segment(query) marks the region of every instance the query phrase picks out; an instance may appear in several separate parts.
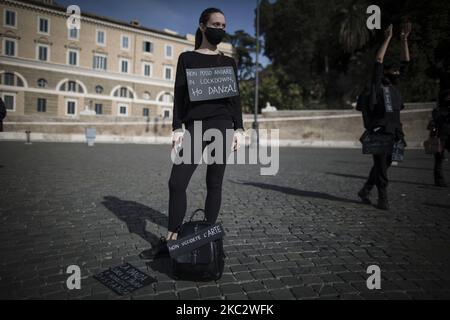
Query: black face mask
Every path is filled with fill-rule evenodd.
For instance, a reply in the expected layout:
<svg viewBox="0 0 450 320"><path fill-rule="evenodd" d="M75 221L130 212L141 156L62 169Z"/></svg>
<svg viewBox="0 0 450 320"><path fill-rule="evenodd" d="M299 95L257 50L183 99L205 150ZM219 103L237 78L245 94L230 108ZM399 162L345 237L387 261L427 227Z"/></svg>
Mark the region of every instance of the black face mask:
<svg viewBox="0 0 450 320"><path fill-rule="evenodd" d="M398 84L399 82L400 75L396 74L385 74L385 76L389 81L391 83L394 85Z"/></svg>
<svg viewBox="0 0 450 320"><path fill-rule="evenodd" d="M225 30L218 28L207 27L205 31L205 35L209 43L213 44L211 45L216 45L220 43L224 37L225 35Z"/></svg>

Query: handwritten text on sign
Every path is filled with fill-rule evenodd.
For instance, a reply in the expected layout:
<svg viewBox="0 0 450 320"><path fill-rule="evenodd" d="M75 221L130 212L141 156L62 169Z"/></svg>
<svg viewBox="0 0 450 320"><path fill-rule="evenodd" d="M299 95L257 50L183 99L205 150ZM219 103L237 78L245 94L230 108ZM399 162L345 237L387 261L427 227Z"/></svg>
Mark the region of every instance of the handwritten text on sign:
<svg viewBox="0 0 450 320"><path fill-rule="evenodd" d="M157 280L136 268L129 263L125 263L125 264L118 266L110 268L93 276L96 279L119 295L125 295L154 282Z"/></svg>
<svg viewBox="0 0 450 320"><path fill-rule="evenodd" d="M186 73L189 95L191 101L199 101L225 98L235 96L239 94L234 70L232 66L227 66L223 67L199 68L186 69Z"/></svg>

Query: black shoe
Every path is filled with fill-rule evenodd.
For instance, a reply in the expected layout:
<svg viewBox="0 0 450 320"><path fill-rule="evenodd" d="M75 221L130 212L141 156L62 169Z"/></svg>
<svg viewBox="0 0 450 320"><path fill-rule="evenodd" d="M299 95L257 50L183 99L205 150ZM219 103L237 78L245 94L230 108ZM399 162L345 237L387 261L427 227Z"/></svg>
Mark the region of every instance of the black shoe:
<svg viewBox="0 0 450 320"><path fill-rule="evenodd" d="M387 198L378 198L378 202L376 207L379 209L384 210L389 210L389 204Z"/></svg>
<svg viewBox="0 0 450 320"><path fill-rule="evenodd" d="M362 188L358 193L358 195L363 203L366 204L371 204L371 201L369 197L370 193L370 191L366 188Z"/></svg>
<svg viewBox="0 0 450 320"><path fill-rule="evenodd" d="M142 259L148 259L159 258L170 254L167 245L167 241L165 237L160 237L160 238L157 244L152 247L151 249L145 250L139 254Z"/></svg>

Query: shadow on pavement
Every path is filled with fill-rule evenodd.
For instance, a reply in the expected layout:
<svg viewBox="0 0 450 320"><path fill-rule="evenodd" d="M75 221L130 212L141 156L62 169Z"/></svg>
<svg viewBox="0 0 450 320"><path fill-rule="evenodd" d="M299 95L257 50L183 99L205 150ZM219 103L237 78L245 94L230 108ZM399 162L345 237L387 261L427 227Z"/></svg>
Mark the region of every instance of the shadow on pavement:
<svg viewBox="0 0 450 320"><path fill-rule="evenodd" d="M352 200L344 198L337 197L326 193L310 191L302 190L289 187L282 186L271 184L255 182L239 182L231 181L234 183L253 186L265 189L273 190L288 194L304 197L316 198L321 199L348 203L361 204L361 201Z"/></svg>
<svg viewBox="0 0 450 320"><path fill-rule="evenodd" d="M154 209L134 201L123 200L114 196L104 196L105 200L101 202L105 207L116 215L120 220L126 222L129 232L139 235L143 239L151 244L152 248L158 244L159 237L146 230L146 220L148 220L163 227L167 227L168 223L168 219L167 216ZM170 260L168 255L160 256L156 258L153 257L153 251L151 248L142 251L139 256L143 259L151 260L145 264L153 270L166 275L173 280L178 280L172 276L171 269ZM193 282L198 280L192 279ZM187 277L185 280L190 280Z"/></svg>
<svg viewBox="0 0 450 320"><path fill-rule="evenodd" d="M329 172L325 172L326 174L331 175L340 176L338 177L352 178L364 180L368 180L366 176L362 176L350 174L346 174ZM435 186L432 184L423 183L417 182L406 181L396 180L389 180L389 182L398 183L409 184L413 185L426 186Z"/></svg>
<svg viewBox="0 0 450 320"><path fill-rule="evenodd" d="M143 239L151 244L152 248L159 242L159 236L147 231L146 228L147 220L164 227L167 227L168 221L167 216L154 209L134 201L123 200L114 196L105 196L102 203L105 207L116 215L121 221L125 222L128 228L129 232L139 235ZM141 252L139 256L144 259L152 259L154 255L151 248ZM161 271L166 274L168 269Z"/></svg>
<svg viewBox="0 0 450 320"><path fill-rule="evenodd" d="M433 203L423 203L423 205L427 206L440 208L445 209L450 209L450 205L445 205Z"/></svg>
<svg viewBox="0 0 450 320"><path fill-rule="evenodd" d="M418 167L404 166L406 165L399 164L399 165L395 167L391 167L391 168L400 169L422 170L429 171L433 171L433 169L432 167L426 168L428 167ZM368 164L365 162L339 160L334 160L333 162L337 163L341 163L349 165L358 165L365 166Z"/></svg>
<svg viewBox="0 0 450 320"><path fill-rule="evenodd" d="M170 273L171 268L169 256L165 256L167 257L162 257L155 259L151 260L148 262L146 262L147 267L153 270L154 271L167 275L170 279L175 280L176 280L173 276L171 272Z"/></svg>

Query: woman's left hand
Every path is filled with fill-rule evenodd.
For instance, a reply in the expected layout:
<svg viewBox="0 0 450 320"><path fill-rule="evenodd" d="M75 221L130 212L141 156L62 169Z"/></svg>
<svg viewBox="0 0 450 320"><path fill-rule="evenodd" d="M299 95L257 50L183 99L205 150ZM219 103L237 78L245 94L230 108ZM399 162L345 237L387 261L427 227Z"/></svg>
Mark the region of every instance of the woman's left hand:
<svg viewBox="0 0 450 320"><path fill-rule="evenodd" d="M234 151L238 150L241 146L245 144L245 134L244 130L240 129L236 130L235 129L232 146L231 150Z"/></svg>

